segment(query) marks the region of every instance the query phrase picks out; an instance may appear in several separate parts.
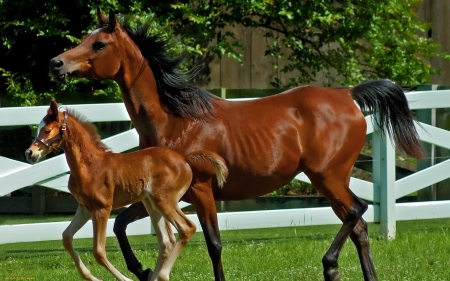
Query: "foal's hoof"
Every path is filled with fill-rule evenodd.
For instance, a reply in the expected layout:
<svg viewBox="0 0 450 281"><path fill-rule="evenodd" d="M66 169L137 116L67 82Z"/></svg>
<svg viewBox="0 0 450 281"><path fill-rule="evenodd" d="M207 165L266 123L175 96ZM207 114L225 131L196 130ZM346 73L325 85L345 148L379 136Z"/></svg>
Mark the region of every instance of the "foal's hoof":
<svg viewBox="0 0 450 281"><path fill-rule="evenodd" d="M149 276L150 277L153 273L153 271L149 268L145 270L146 271L141 272L139 277L139 281L147 281Z"/></svg>

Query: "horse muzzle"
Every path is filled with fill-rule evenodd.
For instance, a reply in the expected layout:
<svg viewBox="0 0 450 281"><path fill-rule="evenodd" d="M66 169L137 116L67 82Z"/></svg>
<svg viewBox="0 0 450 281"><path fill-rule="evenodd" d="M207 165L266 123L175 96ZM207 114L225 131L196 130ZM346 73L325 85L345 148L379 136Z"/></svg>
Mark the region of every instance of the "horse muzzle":
<svg viewBox="0 0 450 281"><path fill-rule="evenodd" d="M26 160L30 163L33 164L37 163L40 159L41 157L41 153L33 151L31 148L30 148L25 151Z"/></svg>
<svg viewBox="0 0 450 281"><path fill-rule="evenodd" d="M64 61L61 59L57 57L56 57L52 59L49 64L49 74L58 82L64 82L66 78L69 73L64 69L65 67Z"/></svg>

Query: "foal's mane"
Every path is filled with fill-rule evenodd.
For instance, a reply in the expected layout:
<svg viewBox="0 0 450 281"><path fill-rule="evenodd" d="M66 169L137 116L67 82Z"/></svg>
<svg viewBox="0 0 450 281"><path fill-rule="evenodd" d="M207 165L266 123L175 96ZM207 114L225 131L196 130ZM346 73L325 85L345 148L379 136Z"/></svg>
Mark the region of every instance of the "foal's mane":
<svg viewBox="0 0 450 281"><path fill-rule="evenodd" d="M190 83L199 71L201 67L197 66L187 71L180 69L180 65L186 61L187 57L185 53L178 56L173 56L168 53L171 46L170 41L160 34L150 34L150 24L136 23L136 27L131 27L126 18L121 20L121 26L139 48L143 56L147 60L156 80L159 96L163 107L165 111L179 117L190 117L202 120L207 120L215 115L213 104L213 100L217 97L205 90L197 87Z"/></svg>
<svg viewBox="0 0 450 281"><path fill-rule="evenodd" d="M97 128L91 123L90 123L86 117L72 109L67 109L67 112L69 116L70 116L81 125L90 137L90 140L101 150L105 152L109 152L111 151L109 147L101 141L101 137L98 133Z"/></svg>

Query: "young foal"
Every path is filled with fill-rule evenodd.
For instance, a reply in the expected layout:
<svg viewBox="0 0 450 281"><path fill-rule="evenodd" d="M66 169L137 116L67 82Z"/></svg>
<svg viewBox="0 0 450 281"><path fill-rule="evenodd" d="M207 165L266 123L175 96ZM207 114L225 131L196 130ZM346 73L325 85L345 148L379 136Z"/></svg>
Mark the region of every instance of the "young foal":
<svg viewBox="0 0 450 281"><path fill-rule="evenodd" d="M35 163L48 153L61 148L65 151L66 158L71 171L68 186L70 191L80 204L71 223L63 233L63 244L73 259L78 270L85 280L97 280L85 266L73 248L72 242L74 234L92 217L94 236L93 254L97 262L108 270L119 280L131 280L124 276L107 260L105 248L107 220L112 209L140 201L144 203L158 237L159 247L159 255L155 271L147 280L169 280L170 270L182 249L196 230L196 226L183 214L178 205L178 201L191 184L192 178L191 164L217 178L218 184L222 185L228 172L222 158L214 153L203 151L192 153L185 158L171 149L155 147L126 154L118 154L109 152L106 146L101 142L94 126L81 120L71 111L59 112L57 103L52 100L47 114L41 122L36 140L25 152L28 162ZM173 234L165 238L160 228L167 228L165 220L171 223L180 234L175 244Z"/></svg>

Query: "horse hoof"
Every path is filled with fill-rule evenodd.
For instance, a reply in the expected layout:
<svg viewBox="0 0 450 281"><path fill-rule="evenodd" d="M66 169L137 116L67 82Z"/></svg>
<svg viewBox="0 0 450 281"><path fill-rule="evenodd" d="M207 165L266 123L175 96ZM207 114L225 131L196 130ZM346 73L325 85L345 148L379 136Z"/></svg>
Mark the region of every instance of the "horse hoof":
<svg viewBox="0 0 450 281"><path fill-rule="evenodd" d="M147 281L149 277L153 274L153 271L149 268L145 270L146 271L141 272L139 279L139 281Z"/></svg>
<svg viewBox="0 0 450 281"><path fill-rule="evenodd" d="M335 271L333 271L333 272L325 274L325 281L341 281L341 278L339 272Z"/></svg>

